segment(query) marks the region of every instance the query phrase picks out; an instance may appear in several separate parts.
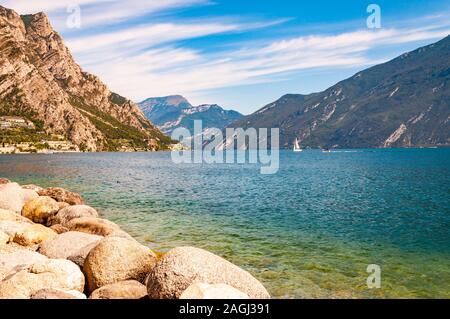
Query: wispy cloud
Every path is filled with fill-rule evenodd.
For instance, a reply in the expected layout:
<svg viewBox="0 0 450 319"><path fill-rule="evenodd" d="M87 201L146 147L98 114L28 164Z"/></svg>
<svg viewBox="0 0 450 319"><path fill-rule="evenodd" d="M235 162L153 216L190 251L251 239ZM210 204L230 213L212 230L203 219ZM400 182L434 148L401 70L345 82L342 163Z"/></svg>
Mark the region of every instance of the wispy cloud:
<svg viewBox="0 0 450 319"><path fill-rule="evenodd" d="M105 33L77 38L70 38L67 42L72 50L76 53L89 52L96 51L100 49L107 51L119 47L123 50L127 50L132 49L136 50L155 45L173 41L190 39L215 34L240 30L241 26L233 24L217 23L192 23L188 24L159 23L154 24L138 26L115 32Z"/></svg>
<svg viewBox="0 0 450 319"><path fill-rule="evenodd" d="M269 41L265 44L239 48L227 52L205 53L196 50L167 45L157 50L151 50L145 53L128 53L104 63L89 65L93 72L101 74L113 88L127 94L136 100L140 100L146 97L179 93L187 95L197 95L203 91L225 87L274 81L281 75L289 72L322 68L362 67L381 62L368 57L369 50L403 43L442 38L449 34L450 26L440 26L439 30L427 27L412 29L384 29L377 31L363 30L332 35L317 35Z"/></svg>
<svg viewBox="0 0 450 319"><path fill-rule="evenodd" d="M177 8L188 7L194 5L207 4L209 0L148 0L144 1L140 0L129 0L125 1L121 0L5 0L0 2L7 7L13 8L21 14L32 13L43 11L63 18L67 8L73 5L79 5L82 9L82 22L84 27L88 27L96 25L104 25L116 23L157 12Z"/></svg>

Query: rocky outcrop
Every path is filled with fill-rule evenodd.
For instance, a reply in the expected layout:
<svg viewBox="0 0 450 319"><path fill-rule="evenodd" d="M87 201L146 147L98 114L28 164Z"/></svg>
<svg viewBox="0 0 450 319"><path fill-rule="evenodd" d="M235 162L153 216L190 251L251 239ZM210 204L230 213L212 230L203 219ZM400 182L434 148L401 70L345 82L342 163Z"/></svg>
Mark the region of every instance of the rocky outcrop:
<svg viewBox="0 0 450 319"><path fill-rule="evenodd" d="M262 284L247 272L222 258L207 251L192 247L179 247L170 251L160 259L148 276L147 283L148 293L151 299L178 299L187 288L192 284L197 283L220 284L227 284L245 293L252 299L259 298L270 298L269 294Z"/></svg>
<svg viewBox="0 0 450 319"><path fill-rule="evenodd" d="M203 283L197 283L188 287L186 291L183 292L179 299L249 299L248 295L240 291L235 288L225 284L221 284L211 285Z"/></svg>
<svg viewBox="0 0 450 319"><path fill-rule="evenodd" d="M5 114L21 114L38 125L42 125L46 132L65 136L82 150L91 151L120 150L124 147L148 150L166 149L171 141L149 122L136 104L112 92L96 76L86 73L76 63L60 35L54 31L46 15L42 13L32 15L20 16L15 12L0 6L0 110Z"/></svg>
<svg viewBox="0 0 450 319"><path fill-rule="evenodd" d="M39 251L42 254L50 258L57 259L69 259L69 257L79 257L83 252L86 247L93 247L102 240L103 237L79 232L68 232L59 235L49 240L44 241L40 246Z"/></svg>
<svg viewBox="0 0 450 319"><path fill-rule="evenodd" d="M94 291L88 299L148 299L147 291L146 286L139 282L134 280L128 280L104 286Z"/></svg>
<svg viewBox="0 0 450 319"><path fill-rule="evenodd" d="M136 280L143 283L147 275L156 263L156 255L149 249L135 242L122 238L106 238L99 243L88 255L84 264L83 270L86 277L88 290L92 292L103 286L127 280Z"/></svg>
<svg viewBox="0 0 450 319"><path fill-rule="evenodd" d="M23 216L37 223L45 224L47 225L49 220L59 211L60 207L56 201L50 197L46 196L41 196L27 202L23 207L22 212L22 216Z"/></svg>
<svg viewBox="0 0 450 319"><path fill-rule="evenodd" d="M82 197L78 194L68 191L62 188L56 188L50 187L52 188L47 188L39 191L38 194L41 196L47 196L52 198L58 202L61 202L66 203L70 205L82 205L86 204Z"/></svg>

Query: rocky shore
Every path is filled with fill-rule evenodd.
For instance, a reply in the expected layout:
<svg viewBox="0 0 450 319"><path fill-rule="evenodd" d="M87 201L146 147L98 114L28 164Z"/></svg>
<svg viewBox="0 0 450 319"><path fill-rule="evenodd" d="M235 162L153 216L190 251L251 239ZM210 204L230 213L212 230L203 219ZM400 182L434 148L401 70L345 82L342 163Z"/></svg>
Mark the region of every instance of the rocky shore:
<svg viewBox="0 0 450 319"><path fill-rule="evenodd" d="M113 222L100 218L96 209L88 206L80 195L61 188L44 188L34 185L21 185L0 178L0 299L262 299L271 298L262 284L246 271L220 257L202 249L191 247L177 247L166 253L155 252L139 243Z"/></svg>

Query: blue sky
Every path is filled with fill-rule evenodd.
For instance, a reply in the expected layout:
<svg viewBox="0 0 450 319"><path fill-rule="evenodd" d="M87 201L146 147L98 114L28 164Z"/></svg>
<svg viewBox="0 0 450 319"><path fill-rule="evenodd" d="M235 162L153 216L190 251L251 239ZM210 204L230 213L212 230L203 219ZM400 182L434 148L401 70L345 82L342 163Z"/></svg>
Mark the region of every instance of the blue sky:
<svg viewBox="0 0 450 319"><path fill-rule="evenodd" d="M0 0L0 4L14 9L22 14L43 11L49 15L56 30L61 33L79 64L86 70L99 76L113 90L136 101L140 101L148 97L182 94L194 104L215 103L249 114L287 93L308 93L320 91L372 65L387 61L402 53L436 41L450 34L450 4L447 0L369 1L353 0L343 1L317 0L311 1L287 0L106 0ZM366 21L369 15L367 8L373 2L381 7L381 29L368 29ZM80 7L81 28L74 28L67 24L73 17L72 5Z"/></svg>

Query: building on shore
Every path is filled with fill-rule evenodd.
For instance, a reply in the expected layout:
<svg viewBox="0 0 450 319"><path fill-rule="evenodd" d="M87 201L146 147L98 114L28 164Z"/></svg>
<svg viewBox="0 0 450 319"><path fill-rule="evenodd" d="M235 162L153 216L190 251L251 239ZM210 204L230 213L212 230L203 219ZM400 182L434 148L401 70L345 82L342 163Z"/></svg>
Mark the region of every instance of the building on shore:
<svg viewBox="0 0 450 319"><path fill-rule="evenodd" d="M30 121L22 117L14 116L1 116L0 119L0 129L7 129L17 127L34 129L35 125Z"/></svg>

